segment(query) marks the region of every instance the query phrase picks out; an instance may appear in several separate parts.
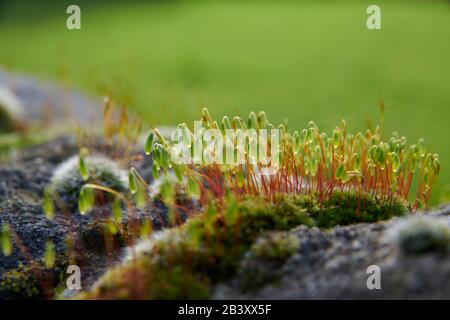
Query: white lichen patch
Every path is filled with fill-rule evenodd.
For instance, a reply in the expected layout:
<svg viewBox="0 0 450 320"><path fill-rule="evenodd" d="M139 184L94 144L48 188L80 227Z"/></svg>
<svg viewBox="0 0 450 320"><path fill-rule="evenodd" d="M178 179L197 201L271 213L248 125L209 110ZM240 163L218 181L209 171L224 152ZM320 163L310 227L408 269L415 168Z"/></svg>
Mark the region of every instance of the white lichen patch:
<svg viewBox="0 0 450 320"><path fill-rule="evenodd" d="M413 255L429 253L446 253L450 252L450 227L448 219L422 216L417 216L400 220L394 224L386 233L386 239L396 244L401 253L408 255Z"/></svg>
<svg viewBox="0 0 450 320"><path fill-rule="evenodd" d="M135 259L138 259L144 256L151 257L153 250L158 243L175 243L183 240L180 234L179 230L171 229L168 229L155 232L148 238L141 240L135 245L126 249L124 257L122 262L129 262ZM156 256L151 258L157 258Z"/></svg>
<svg viewBox="0 0 450 320"><path fill-rule="evenodd" d="M119 166L116 162L100 155L92 155L94 156L89 156L85 159L90 176L89 182L113 187L115 186L124 189L128 188L127 172L121 168ZM50 188L54 191L59 192L74 188L79 190L84 182L79 171L79 159L78 155L75 155L60 164L54 171L51 179Z"/></svg>
<svg viewBox="0 0 450 320"><path fill-rule="evenodd" d="M171 171L166 175L162 175L156 179L152 181L152 182L149 186L148 190L149 196L153 199L160 197L163 190L162 190L165 184L169 184L174 190L176 194L181 195L186 195L187 193L185 187L186 181L180 182L174 173Z"/></svg>

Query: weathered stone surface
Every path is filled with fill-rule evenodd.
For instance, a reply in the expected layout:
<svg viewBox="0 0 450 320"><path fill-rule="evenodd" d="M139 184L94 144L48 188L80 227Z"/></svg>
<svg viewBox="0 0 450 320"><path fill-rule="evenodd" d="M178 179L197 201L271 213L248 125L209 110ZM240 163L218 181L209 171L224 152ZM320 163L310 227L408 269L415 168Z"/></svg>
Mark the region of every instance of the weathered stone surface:
<svg viewBox="0 0 450 320"><path fill-rule="evenodd" d="M242 279L239 275L228 283L219 285L216 289L213 297L217 299L376 299L430 299L437 298L444 299L450 297L450 254L435 252L412 256L402 253L392 234L403 221L410 218L396 218L388 221L371 224L359 224L343 227L339 227L326 231L315 228L311 229L302 226L290 231L299 241L298 251L278 270L267 271L278 274L279 280L251 292L242 292ZM381 270L381 290L369 290L366 283L369 276L366 272L369 265L378 265ZM425 213L428 217L450 228L450 205L435 211Z"/></svg>

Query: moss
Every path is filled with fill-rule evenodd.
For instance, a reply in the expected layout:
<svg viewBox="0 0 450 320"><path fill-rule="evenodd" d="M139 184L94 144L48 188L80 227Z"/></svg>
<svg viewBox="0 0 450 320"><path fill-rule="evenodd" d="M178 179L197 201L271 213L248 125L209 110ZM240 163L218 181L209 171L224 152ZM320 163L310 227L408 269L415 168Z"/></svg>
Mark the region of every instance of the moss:
<svg viewBox="0 0 450 320"><path fill-rule="evenodd" d="M236 206L236 214L232 217L225 212L212 215L208 212L192 218L180 228L165 231L139 247L135 253L136 260L130 260L122 265L111 270L103 277L91 293L86 293L79 297L86 298L145 298L149 299L198 298L208 298L211 285L227 279L235 273L238 267L240 258L262 232L269 230L288 230L300 224L312 226L313 222L307 215L307 211L288 202L275 204L266 202L262 200L248 199ZM136 275L142 288L137 288Z"/></svg>
<svg viewBox="0 0 450 320"><path fill-rule="evenodd" d="M22 265L16 268L6 272L0 277L0 299L47 299L52 297L55 293L55 288L63 280L64 274L61 270L64 270L64 265L59 263L58 265L51 269L46 268L39 262L34 261L32 264Z"/></svg>
<svg viewBox="0 0 450 320"><path fill-rule="evenodd" d="M0 133L5 133L14 132L16 127L15 124L15 122L8 112L0 105Z"/></svg>
<svg viewBox="0 0 450 320"><path fill-rule="evenodd" d="M439 254L447 254L450 250L450 228L444 224L444 222L435 221L428 218L420 217L422 218L414 218L410 219L399 226L396 231L397 243L402 253L406 255L419 255L432 253Z"/></svg>
<svg viewBox="0 0 450 320"><path fill-rule="evenodd" d="M338 194L334 194L329 200L325 200L321 206L316 202L308 205L312 217L315 221L317 226L321 228L330 228L339 225L343 226L356 223L372 223L377 221L386 220L396 216L403 216L406 212L405 207L398 201L394 199L384 202L376 200L366 199L362 199L358 202L358 197L352 194L346 195L342 197Z"/></svg>
<svg viewBox="0 0 450 320"><path fill-rule="evenodd" d="M298 241L296 237L287 233L283 232L272 232L260 238L251 246L250 250L255 257L261 259L280 262L284 262L286 260L294 254L298 248Z"/></svg>
<svg viewBox="0 0 450 320"><path fill-rule="evenodd" d="M218 216L210 225L206 219L200 219L192 222L188 221L186 228L192 228L193 222L200 222L196 230L206 230L200 234L200 241L204 244L205 248L203 251L206 259L212 263L201 263L196 267L202 272L209 275L213 282L225 280L235 273L239 263L240 258L250 247L257 237L266 231L273 230L288 230L300 225L314 226L313 220L309 218L305 209L297 206L288 201L280 203L268 203L264 201L255 199L248 199L239 204L237 211L238 215L233 223L227 223L225 217Z"/></svg>
<svg viewBox="0 0 450 320"><path fill-rule="evenodd" d="M20 102L17 98L15 94L9 89L5 87L0 87L0 133L6 133L20 131L23 125L20 120L24 112L23 108Z"/></svg>
<svg viewBox="0 0 450 320"><path fill-rule="evenodd" d="M244 292L252 291L260 288L266 284L278 281L281 275L281 268L287 259L294 255L298 248L299 244L296 237L286 232L280 232L270 232L258 238L245 255L240 264L238 275L238 282L240 289Z"/></svg>
<svg viewBox="0 0 450 320"><path fill-rule="evenodd" d="M363 201L358 213L356 197L347 198L343 207L338 206L338 195L320 205L309 197L296 197L286 196L270 202L257 198L249 198L238 201L228 200L226 206L217 212L214 206L210 205L204 209L203 214L193 217L180 227L154 234L152 238L139 244L132 253L127 261L107 272L92 291L79 296L79 298L106 298L110 299L119 298L173 299L178 298L191 299L208 298L211 286L232 277L240 269L240 262L245 252L251 251L256 260L262 259L277 269L297 249L294 238L275 233L273 237L254 243L257 238L268 231L287 231L299 225L329 227L341 224L361 222L370 222L387 218L404 213L403 207L397 202L381 205L374 201ZM260 279L254 283L262 284L269 279L273 279L267 271L262 270L258 275L256 271L254 276Z"/></svg>
<svg viewBox="0 0 450 320"><path fill-rule="evenodd" d="M31 270L28 268L23 267L19 267L3 274L0 279L0 298L6 299L27 298L43 298L43 296L36 279L30 274Z"/></svg>
<svg viewBox="0 0 450 320"><path fill-rule="evenodd" d="M49 188L53 192L58 194L64 200L64 204L71 209L77 209L79 193L84 184L88 183L92 183L104 186L115 190L119 192L124 192L128 189L127 182L127 173L123 170L113 161L102 156L92 156L85 158L89 172L89 178L86 182L79 173L79 160L78 156L73 156L58 166L54 171ZM100 191L96 192L97 203L101 204L112 200L111 196Z"/></svg>

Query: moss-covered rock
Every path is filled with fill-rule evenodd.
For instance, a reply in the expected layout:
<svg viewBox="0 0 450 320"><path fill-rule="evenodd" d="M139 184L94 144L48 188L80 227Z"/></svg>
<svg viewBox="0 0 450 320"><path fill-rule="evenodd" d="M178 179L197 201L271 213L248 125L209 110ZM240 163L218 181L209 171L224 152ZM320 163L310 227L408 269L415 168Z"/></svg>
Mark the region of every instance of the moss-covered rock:
<svg viewBox="0 0 450 320"><path fill-rule="evenodd" d="M63 269L64 271L65 264L60 261L52 268L46 268L41 262L35 261L26 265L22 265L5 273L0 276L0 300L5 299L51 299L55 294L59 284L62 282L64 275Z"/></svg>
<svg viewBox="0 0 450 320"><path fill-rule="evenodd" d="M179 228L163 231L154 235L131 251L128 259L121 265L111 270L105 274L91 292L81 295L82 298L152 298L168 299L177 298L208 298L210 285L226 279L233 275L236 271L243 253L247 251L256 238L263 232L269 230L288 230L300 224L312 226L313 222L308 216L306 210L298 207L289 202L269 203L259 199L249 199L239 203L228 203L228 209L218 212L211 206L206 208L203 214L192 218Z"/></svg>
<svg viewBox="0 0 450 320"><path fill-rule="evenodd" d="M294 255L298 248L299 244L297 238L287 232L277 232L269 232L258 238L245 255L240 264L238 275L238 281L241 290L245 292L257 289L268 283L272 283L280 278L280 269L287 259Z"/></svg>
<svg viewBox="0 0 450 320"><path fill-rule="evenodd" d="M393 202L389 205L377 205L376 201L363 201L358 204L357 198L348 198L338 206L337 200L320 204L311 198L284 196L271 201L253 197L237 200L227 199L226 203L209 204L202 214L191 218L181 227L156 233L150 238L131 248L127 258L122 264L108 271L100 280L91 292L82 294L80 298L133 298L162 299L185 298L195 299L200 298L208 298L211 286L230 278L242 267L241 260L245 252L250 252L254 261L261 259L278 268L297 248L294 239L282 233L274 233L267 238L263 238L254 243L257 238L268 231L287 231L299 225L312 226L316 225L329 227L339 224L344 224L385 219L394 215L404 213L400 203ZM257 285L261 285L267 281L266 273L262 270L258 276L257 272L253 273L258 279L252 278ZM177 274L187 277L180 280Z"/></svg>

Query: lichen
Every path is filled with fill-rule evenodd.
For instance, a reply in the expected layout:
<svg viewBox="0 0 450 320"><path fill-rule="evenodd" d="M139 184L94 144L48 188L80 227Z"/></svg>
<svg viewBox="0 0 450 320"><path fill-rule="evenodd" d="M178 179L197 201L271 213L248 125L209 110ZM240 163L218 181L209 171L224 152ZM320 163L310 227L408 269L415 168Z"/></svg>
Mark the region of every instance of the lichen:
<svg viewBox="0 0 450 320"><path fill-rule="evenodd" d="M111 160L101 155L87 156L85 160L89 173L89 178L85 181L80 173L79 160L79 156L73 156L59 165L54 172L48 189L55 193L63 199L65 205L71 209L76 208L80 191L85 183L93 183L113 189L119 192L124 192L128 189L127 172L120 168L118 164ZM111 201L107 194L100 192L96 192L97 202L103 203Z"/></svg>
<svg viewBox="0 0 450 320"><path fill-rule="evenodd" d="M432 219L424 217L415 217L406 220L393 228L390 232L395 239L398 246L401 252L406 255L439 254L448 254L450 251L450 228L445 222L438 219Z"/></svg>

